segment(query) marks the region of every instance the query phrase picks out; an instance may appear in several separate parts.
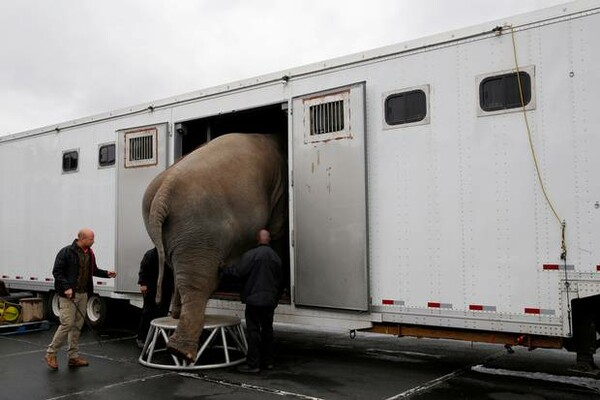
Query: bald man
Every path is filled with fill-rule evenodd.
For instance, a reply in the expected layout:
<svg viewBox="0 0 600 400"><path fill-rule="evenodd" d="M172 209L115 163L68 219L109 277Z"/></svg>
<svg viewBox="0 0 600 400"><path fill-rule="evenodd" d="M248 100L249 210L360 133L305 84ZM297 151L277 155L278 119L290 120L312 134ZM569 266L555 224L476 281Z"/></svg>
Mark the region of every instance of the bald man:
<svg viewBox="0 0 600 400"><path fill-rule="evenodd" d="M99 269L96 263L96 259L91 247L94 243L94 232L87 227L79 231L77 237L72 244L61 249L57 254L52 272L54 277L55 292L59 295L60 317L60 324L46 353L45 360L50 369L57 370L58 366L56 355L58 351L67 340L68 344L68 367L79 367L88 366L89 362L80 356L78 350L78 343L81 330L83 326L88 297L93 293L93 283L92 276L107 278L112 278L116 277L116 272Z"/></svg>

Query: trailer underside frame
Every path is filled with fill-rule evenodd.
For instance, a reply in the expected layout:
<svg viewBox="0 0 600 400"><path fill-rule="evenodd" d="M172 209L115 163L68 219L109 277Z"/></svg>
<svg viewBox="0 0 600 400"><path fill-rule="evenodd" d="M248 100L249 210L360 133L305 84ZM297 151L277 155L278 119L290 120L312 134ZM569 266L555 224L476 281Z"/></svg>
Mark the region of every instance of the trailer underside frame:
<svg viewBox="0 0 600 400"><path fill-rule="evenodd" d="M497 344L501 344L507 346L525 346L532 350L536 348L550 348L559 349L564 347L564 338L560 337L555 337L517 333L499 332L450 328L400 324L394 323L375 323L372 328L362 329L364 331L387 334L392 334L399 337L407 336L423 338L447 339Z"/></svg>

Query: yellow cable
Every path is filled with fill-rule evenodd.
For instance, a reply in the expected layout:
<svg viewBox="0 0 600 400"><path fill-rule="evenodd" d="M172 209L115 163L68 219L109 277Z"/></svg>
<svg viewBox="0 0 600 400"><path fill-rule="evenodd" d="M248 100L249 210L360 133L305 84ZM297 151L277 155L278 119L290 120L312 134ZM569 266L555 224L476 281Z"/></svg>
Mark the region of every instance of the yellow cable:
<svg viewBox="0 0 600 400"><path fill-rule="evenodd" d="M544 184L542 178L535 150L532 139L531 131L528 120L526 107L524 101L522 85L520 75L514 30L513 26L509 25L511 32L513 50L517 80L518 84L521 106L526 127L531 153L535 167L538 180L547 203L558 222L561 226L562 233L561 248L564 254L560 257L566 257L566 248L565 235L566 223L561 219L551 201Z"/></svg>

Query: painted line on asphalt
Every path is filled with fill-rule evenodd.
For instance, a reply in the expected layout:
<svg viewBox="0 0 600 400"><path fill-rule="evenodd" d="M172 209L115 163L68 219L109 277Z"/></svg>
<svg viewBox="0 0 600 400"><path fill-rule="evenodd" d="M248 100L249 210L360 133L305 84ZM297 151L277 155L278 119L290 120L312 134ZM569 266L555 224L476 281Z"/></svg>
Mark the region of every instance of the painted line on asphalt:
<svg viewBox="0 0 600 400"><path fill-rule="evenodd" d="M380 354L397 355L411 356L420 358L439 359L445 358L441 355L424 353L409 351L404 351L392 350L372 348L369 348L365 350L368 353Z"/></svg>
<svg viewBox="0 0 600 400"><path fill-rule="evenodd" d="M45 352L45 350L41 349L36 350L24 351L20 352L4 354L0 355L0 359L5 359L17 356L27 355L32 354Z"/></svg>
<svg viewBox="0 0 600 400"><path fill-rule="evenodd" d="M80 354L93 358L101 359L116 362L132 362L128 359L117 359L104 355L94 354L86 352L80 352ZM9 354L5 355L0 355L0 360L3 359L18 356L28 355L32 354L41 353L45 354L47 350L43 349L39 349L37 350L33 350L14 353ZM39 359L43 362L43 356ZM135 359L135 363L137 363L137 359Z"/></svg>
<svg viewBox="0 0 600 400"><path fill-rule="evenodd" d="M94 394L105 390L133 383L141 382L152 379L160 378L171 375L176 374L173 372L166 373L149 376L134 379L117 383L108 385L95 389L76 392L56 397L48 398L44 400L57 400L67 398L71 398L75 396L86 395Z"/></svg>
<svg viewBox="0 0 600 400"><path fill-rule="evenodd" d="M117 338L107 339L102 339L102 336L109 336L107 335L98 334L100 335L102 344L103 343L107 343L123 341L130 340L137 338L137 335L134 335ZM95 342L88 342L85 344L92 344Z"/></svg>
<svg viewBox="0 0 600 400"><path fill-rule="evenodd" d="M47 347L45 344L43 347L35 350L31 350L11 353L0 354L0 359L3 359L12 357L32 354L39 353L45 353ZM79 343L79 347L83 347L100 344L100 348L104 343L110 343L134 339L136 336L134 336L119 338L98 341L92 342L83 343ZM13 338L2 338L21 343L32 345L37 347L42 346L38 343L26 340ZM85 352L87 353L82 353L93 357L105 359L113 361L121 361L109 357L105 355L98 355L89 353Z"/></svg>
<svg viewBox="0 0 600 400"><path fill-rule="evenodd" d="M235 387L266 393L282 396L290 397L294 397L299 399L310 400L324 400L324 399L316 397L275 389L269 388L238 382L229 381L224 379L219 379L211 378L207 376L203 375L199 375L191 373L179 373L179 375L207 382L231 387Z"/></svg>
<svg viewBox="0 0 600 400"><path fill-rule="evenodd" d="M389 400L406 399L416 394L421 393L427 391L436 386L448 380L461 375L471 370L475 364L470 364L438 378L437 378L393 396L384 400ZM505 351L501 351L492 354L484 359L483 362L486 363L501 357L507 353Z"/></svg>
<svg viewBox="0 0 600 400"><path fill-rule="evenodd" d="M598 379L572 376L566 376L556 375L538 372L532 372L508 370L504 369L488 368L481 365L476 365L471 368L472 371L484 374L503 376L516 377L524 379L538 380L557 383L574 385L584 387L600 393L600 382Z"/></svg>
<svg viewBox="0 0 600 400"><path fill-rule="evenodd" d="M455 377L464 373L466 368L462 368L443 376L427 382L424 384L417 386L406 391L391 397L390 397L385 400L391 400L404 399L408 398L413 395L429 390L435 386L445 381Z"/></svg>

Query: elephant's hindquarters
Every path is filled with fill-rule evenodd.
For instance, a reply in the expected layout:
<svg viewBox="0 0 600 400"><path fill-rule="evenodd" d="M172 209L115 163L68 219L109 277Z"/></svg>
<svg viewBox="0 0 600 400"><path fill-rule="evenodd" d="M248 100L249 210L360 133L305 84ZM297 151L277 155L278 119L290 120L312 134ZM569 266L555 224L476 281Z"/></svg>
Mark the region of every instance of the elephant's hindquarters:
<svg viewBox="0 0 600 400"><path fill-rule="evenodd" d="M177 289L181 300L180 322L169 345L172 351L187 357L195 353L198 339L203 328L207 300L217 287L219 266L229 262L254 245L256 232L261 228L268 226L275 202L279 204L281 195L274 190L282 191L282 158L272 140L260 135L235 135L220 137L190 154L165 172L161 182L157 183L154 196L148 195L151 201L145 199L144 206L148 210L148 221L162 220L161 231L158 237L151 235L154 242L164 243L165 253L174 270ZM152 214L157 210L168 211L158 216Z"/></svg>

